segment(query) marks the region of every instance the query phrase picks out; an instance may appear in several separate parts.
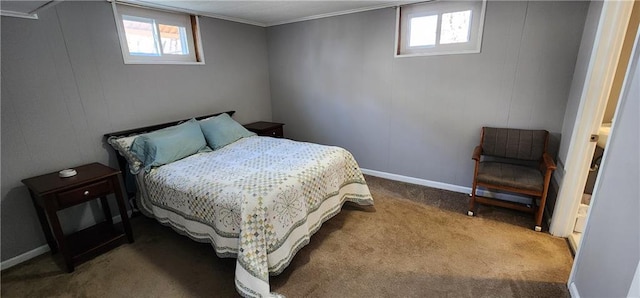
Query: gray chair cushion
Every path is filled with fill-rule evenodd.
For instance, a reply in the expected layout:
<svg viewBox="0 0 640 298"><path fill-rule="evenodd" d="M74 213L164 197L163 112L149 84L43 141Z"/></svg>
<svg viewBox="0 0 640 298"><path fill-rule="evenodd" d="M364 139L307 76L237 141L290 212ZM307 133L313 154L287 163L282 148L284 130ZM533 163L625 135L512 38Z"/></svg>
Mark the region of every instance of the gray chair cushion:
<svg viewBox="0 0 640 298"><path fill-rule="evenodd" d="M502 186L535 191L542 192L543 190L544 179L542 174L538 169L524 166L495 162L480 162L478 170L477 181L483 183L499 186Z"/></svg>
<svg viewBox="0 0 640 298"><path fill-rule="evenodd" d="M545 149L545 144L548 132L544 130L534 130L514 129L500 128L484 127L482 145L484 155L494 156L514 159L529 160L540 160Z"/></svg>

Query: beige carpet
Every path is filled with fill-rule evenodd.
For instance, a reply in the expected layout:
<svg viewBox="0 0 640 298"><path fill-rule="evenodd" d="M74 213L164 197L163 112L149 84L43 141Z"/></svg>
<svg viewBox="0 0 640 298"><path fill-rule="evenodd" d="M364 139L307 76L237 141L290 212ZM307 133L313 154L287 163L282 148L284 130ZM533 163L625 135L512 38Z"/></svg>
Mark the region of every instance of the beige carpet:
<svg viewBox="0 0 640 298"><path fill-rule="evenodd" d="M376 204L373 209L362 209L353 205L345 205L341 213L327 221L306 247L299 251L290 266L280 275L271 278L272 290L291 297L569 297L566 285L573 259L565 240L531 230L534 221L529 215L498 208L480 206L477 218L466 217L468 196L460 194L366 176ZM140 216L132 220L136 243L126 244L81 265L71 274L64 273L51 255L46 254L1 273L1 297L237 297L233 282L235 259L218 259L209 244L197 243L150 219Z"/></svg>

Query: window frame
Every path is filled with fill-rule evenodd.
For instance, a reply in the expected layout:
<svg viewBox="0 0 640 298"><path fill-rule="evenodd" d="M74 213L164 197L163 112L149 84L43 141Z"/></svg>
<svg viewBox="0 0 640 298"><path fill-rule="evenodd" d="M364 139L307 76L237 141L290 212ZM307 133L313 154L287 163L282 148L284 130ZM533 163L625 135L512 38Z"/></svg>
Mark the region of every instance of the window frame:
<svg viewBox="0 0 640 298"><path fill-rule="evenodd" d="M174 64L197 65L205 65L200 32L199 16L180 12L168 11L134 5L115 1L111 1L118 37L123 58L124 64ZM168 54L162 53L162 48L155 39L157 48L160 52L160 56L155 56L133 55L129 52L129 48L123 22L123 15L144 19L153 19L156 23L160 23L164 25L185 27L186 31L187 45L189 49L189 55L184 55ZM160 39L160 34L156 32L157 26L153 31Z"/></svg>
<svg viewBox="0 0 640 298"><path fill-rule="evenodd" d="M416 3L399 6L396 9L396 22L394 56L396 58L444 55L469 54L481 53L482 40L485 18L487 0L465 1L451 1L453 2L435 0L435 1ZM441 26L443 14L467 10L472 10L472 17L469 34L469 42L461 43L440 44ZM422 17L431 15L437 15L436 41L436 45L432 46L419 46L409 47L410 28L409 24L412 17ZM479 14L479 18L475 17Z"/></svg>

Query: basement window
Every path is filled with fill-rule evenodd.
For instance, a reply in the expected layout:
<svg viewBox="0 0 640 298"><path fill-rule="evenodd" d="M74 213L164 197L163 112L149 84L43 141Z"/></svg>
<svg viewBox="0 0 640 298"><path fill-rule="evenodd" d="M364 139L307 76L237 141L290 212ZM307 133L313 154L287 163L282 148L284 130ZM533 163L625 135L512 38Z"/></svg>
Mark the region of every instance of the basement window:
<svg viewBox="0 0 640 298"><path fill-rule="evenodd" d="M396 38L395 57L401 57L478 53L480 52L486 4L486 0L477 0L475 1L434 1L401 6L397 8Z"/></svg>
<svg viewBox="0 0 640 298"><path fill-rule="evenodd" d="M204 64L201 46L198 22L197 16L187 14L162 11L119 4L112 3L122 52L125 64Z"/></svg>

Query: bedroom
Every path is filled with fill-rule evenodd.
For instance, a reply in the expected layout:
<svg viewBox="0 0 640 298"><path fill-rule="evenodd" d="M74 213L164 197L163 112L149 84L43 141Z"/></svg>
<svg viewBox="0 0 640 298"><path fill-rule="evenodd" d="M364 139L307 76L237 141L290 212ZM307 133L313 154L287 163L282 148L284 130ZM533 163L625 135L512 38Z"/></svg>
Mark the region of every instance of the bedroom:
<svg viewBox="0 0 640 298"><path fill-rule="evenodd" d="M395 11L389 8L265 28L205 17L200 19L206 65L123 65L111 7L107 2L65 2L39 14L38 21L2 17L2 262L43 246L44 239L26 189L19 181L24 178L94 161L115 165L102 138L104 133L227 110L238 111L234 117L240 124L269 119L285 123L285 134L292 139L342 146L352 152L362 168L461 187L470 186L472 166L469 157L482 125L546 128L556 137L556 149L561 140L571 82L589 7L589 3L523 2L488 2L482 54L410 58L393 58ZM67 213L63 225L73 229L92 221L98 206Z"/></svg>

